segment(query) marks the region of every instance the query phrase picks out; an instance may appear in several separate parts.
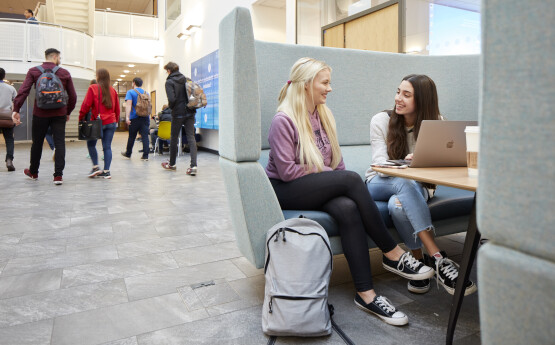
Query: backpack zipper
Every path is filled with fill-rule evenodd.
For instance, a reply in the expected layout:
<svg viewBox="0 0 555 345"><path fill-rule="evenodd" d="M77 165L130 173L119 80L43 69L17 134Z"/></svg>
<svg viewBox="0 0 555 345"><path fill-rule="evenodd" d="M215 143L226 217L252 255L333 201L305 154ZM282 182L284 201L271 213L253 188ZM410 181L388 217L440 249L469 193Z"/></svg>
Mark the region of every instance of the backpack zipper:
<svg viewBox="0 0 555 345"><path fill-rule="evenodd" d="M274 236L276 236L277 237L273 240L276 242L277 241L279 237L279 233L282 232L283 234L283 241L286 242L285 235L285 230L293 232L303 236L314 235L319 236L322 240L326 246L330 254L330 257L334 258L333 257L332 251L329 245L321 234L312 232L311 233L307 233L305 234L293 229L286 227L282 228L279 228L267 241L267 245L266 243L268 256L267 258L264 269L264 274L266 273L268 265L270 260L270 256L269 243ZM334 259L330 260L330 268L333 269L333 260Z"/></svg>
<svg viewBox="0 0 555 345"><path fill-rule="evenodd" d="M269 306L269 313L272 313L273 311L272 307L274 298L280 299L293 300L300 300L317 299L324 298L324 296L318 297L299 297L295 296L279 295L274 295L270 297Z"/></svg>

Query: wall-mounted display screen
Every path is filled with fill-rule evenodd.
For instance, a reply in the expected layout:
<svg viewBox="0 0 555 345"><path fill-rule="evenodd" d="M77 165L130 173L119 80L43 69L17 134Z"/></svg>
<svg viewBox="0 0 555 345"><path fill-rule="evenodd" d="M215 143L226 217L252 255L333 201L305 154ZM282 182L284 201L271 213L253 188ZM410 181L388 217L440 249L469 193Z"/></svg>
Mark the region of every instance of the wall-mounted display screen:
<svg viewBox="0 0 555 345"><path fill-rule="evenodd" d="M215 129L219 129L219 98L218 94L219 82L219 68L218 49L191 64L191 79L201 86L207 98L207 106L203 108L197 109L195 128Z"/></svg>
<svg viewBox="0 0 555 345"><path fill-rule="evenodd" d="M430 4L429 17L429 55L451 55L480 54L481 50L481 30L480 13L441 5Z"/></svg>

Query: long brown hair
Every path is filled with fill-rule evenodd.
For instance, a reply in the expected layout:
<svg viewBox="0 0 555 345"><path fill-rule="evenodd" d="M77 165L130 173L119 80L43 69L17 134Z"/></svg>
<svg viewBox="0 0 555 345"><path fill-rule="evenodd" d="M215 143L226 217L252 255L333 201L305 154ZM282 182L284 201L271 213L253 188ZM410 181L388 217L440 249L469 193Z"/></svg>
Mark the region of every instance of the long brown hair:
<svg viewBox="0 0 555 345"><path fill-rule="evenodd" d="M410 82L413 87L414 91L415 108L416 118L413 130L415 139L417 140L422 120L439 120L441 117L438 104L438 99L436 87L434 81L426 75L422 75L411 74L401 80ZM387 152L390 159L404 159L409 152L407 137L405 127L405 120L404 116L399 116L395 111L395 105L392 110L387 111L390 117L387 139Z"/></svg>
<svg viewBox="0 0 555 345"><path fill-rule="evenodd" d="M108 109L112 109L112 100L110 92L110 76L108 71L103 68L97 69L97 84L98 84L102 94L102 98L101 103Z"/></svg>

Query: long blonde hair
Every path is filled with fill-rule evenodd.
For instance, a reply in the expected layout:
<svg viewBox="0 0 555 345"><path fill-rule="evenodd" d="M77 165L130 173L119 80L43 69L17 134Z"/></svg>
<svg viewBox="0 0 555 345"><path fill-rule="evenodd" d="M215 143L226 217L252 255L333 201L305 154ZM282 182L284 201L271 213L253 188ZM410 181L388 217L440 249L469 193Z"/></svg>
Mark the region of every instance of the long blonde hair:
<svg viewBox="0 0 555 345"><path fill-rule="evenodd" d="M300 164L305 166L307 171L311 171L316 167L318 172L322 172L324 165L323 157L315 142L313 129L310 122L308 110L306 105L307 95L305 87L307 84L310 94L313 89L314 79L319 72L323 70L327 70L331 73L332 69L325 62L306 57L297 60L291 69L290 75L290 79L282 88L278 99L279 103L277 111L285 113L293 122L298 131L299 139L299 144L298 151L300 159ZM341 161L341 152L338 141L335 120L331 111L324 103L316 106L321 122L330 142L332 150L332 155L331 168L335 169ZM308 96L313 98L312 94Z"/></svg>

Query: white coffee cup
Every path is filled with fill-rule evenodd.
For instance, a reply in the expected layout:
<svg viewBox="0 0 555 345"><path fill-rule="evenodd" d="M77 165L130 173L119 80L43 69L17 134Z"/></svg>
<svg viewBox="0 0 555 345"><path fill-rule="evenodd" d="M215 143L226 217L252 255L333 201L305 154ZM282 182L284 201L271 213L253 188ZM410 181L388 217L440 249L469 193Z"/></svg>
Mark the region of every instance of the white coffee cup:
<svg viewBox="0 0 555 345"><path fill-rule="evenodd" d="M467 159L468 175L472 177L478 177L478 163L479 141L480 133L479 126L468 126L465 128L466 138L466 153Z"/></svg>

